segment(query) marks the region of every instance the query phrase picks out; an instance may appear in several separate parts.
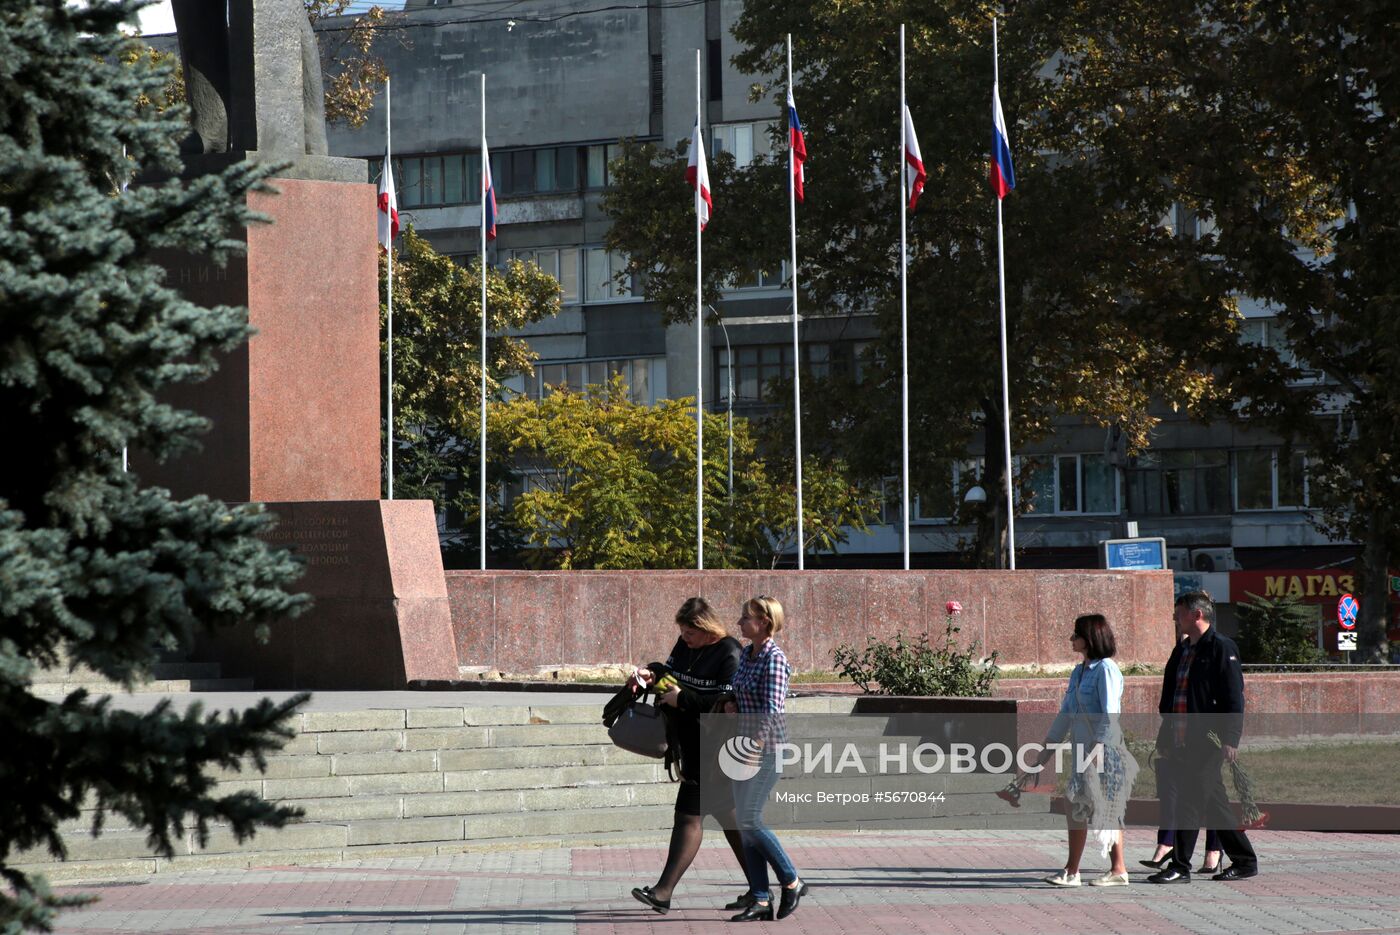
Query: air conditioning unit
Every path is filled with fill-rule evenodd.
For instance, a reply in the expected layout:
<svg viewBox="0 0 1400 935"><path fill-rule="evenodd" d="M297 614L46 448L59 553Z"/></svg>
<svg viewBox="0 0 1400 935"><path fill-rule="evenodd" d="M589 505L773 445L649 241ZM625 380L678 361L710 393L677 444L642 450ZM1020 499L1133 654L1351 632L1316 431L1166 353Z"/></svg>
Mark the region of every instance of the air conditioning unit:
<svg viewBox="0 0 1400 935"><path fill-rule="evenodd" d="M1191 572L1192 568L1189 549L1183 548L1168 548L1166 551L1168 568L1175 572Z"/></svg>
<svg viewBox="0 0 1400 935"><path fill-rule="evenodd" d="M1207 573L1222 572L1239 569L1240 567L1234 556L1233 547L1221 547L1218 548L1194 549L1190 551L1192 569L1196 571Z"/></svg>

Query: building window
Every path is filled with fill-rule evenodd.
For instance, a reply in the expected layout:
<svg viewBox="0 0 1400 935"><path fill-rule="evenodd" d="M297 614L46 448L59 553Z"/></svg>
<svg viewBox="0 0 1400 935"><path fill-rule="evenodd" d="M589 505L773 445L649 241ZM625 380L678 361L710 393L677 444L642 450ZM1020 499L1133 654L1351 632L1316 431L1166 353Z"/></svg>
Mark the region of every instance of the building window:
<svg viewBox="0 0 1400 935"><path fill-rule="evenodd" d="M631 400L638 405L654 405L667 396L667 367L665 357L562 362L537 364L524 381L523 394L530 398L539 398L557 389L566 389L572 392L581 392L590 387L602 386L618 375L628 388Z"/></svg>
<svg viewBox="0 0 1400 935"><path fill-rule="evenodd" d="M602 248L592 247L584 249L584 302L595 302L634 298L640 291L636 275L625 275L621 284L615 277L625 274L627 260L622 255L612 253Z"/></svg>
<svg viewBox="0 0 1400 935"><path fill-rule="evenodd" d="M707 43L708 91L707 100L713 102L723 100L723 75L724 71L720 39L709 39Z"/></svg>
<svg viewBox="0 0 1400 935"><path fill-rule="evenodd" d="M716 156L720 153L727 152L733 155L737 168L743 168L752 164L756 157L766 157L772 153L771 136L772 121L751 121L747 122L714 125L711 129L711 141L712 154Z"/></svg>
<svg viewBox="0 0 1400 935"><path fill-rule="evenodd" d="M983 458L970 458L944 462L937 481L933 485L914 491L913 502L913 520L925 522L948 522L956 517L958 505L966 491L979 484L983 475Z"/></svg>
<svg viewBox="0 0 1400 935"><path fill-rule="evenodd" d="M1117 473L1103 454L1070 454L1047 456L1031 459L1029 483L1033 498L1025 506L1025 513L1041 515L1092 514L1117 514L1118 508Z"/></svg>
<svg viewBox="0 0 1400 935"><path fill-rule="evenodd" d="M775 403L770 385L772 381L790 379L792 375L793 346L789 343L775 345L741 346L732 348L734 360L733 386L735 403ZM820 379L849 374L855 366L857 345L852 342L810 343L801 345L804 378ZM714 397L722 404L727 403L730 383L730 367L729 350L722 347L716 350L715 378L716 382Z"/></svg>
<svg viewBox="0 0 1400 935"><path fill-rule="evenodd" d="M770 289L782 287L786 281L786 261L780 261L762 265L754 264L742 275L729 279L724 288L729 291L752 289Z"/></svg>
<svg viewBox="0 0 1400 935"><path fill-rule="evenodd" d="M1134 457L1125 472L1128 510L1130 514L1147 516L1220 514L1229 513L1229 460L1224 450L1179 450L1147 453Z"/></svg>
<svg viewBox="0 0 1400 935"><path fill-rule="evenodd" d="M1234 451L1235 477L1235 508L1240 511L1256 511L1298 509L1306 507L1308 502L1305 452L1292 450L1286 454L1277 448Z"/></svg>
<svg viewBox="0 0 1400 935"><path fill-rule="evenodd" d="M546 247L498 251L498 259L502 267L511 260L518 260L536 265L540 270L556 278L562 287L561 301L565 304L577 304L580 300L580 249L572 247Z"/></svg>
<svg viewBox="0 0 1400 935"><path fill-rule="evenodd" d="M1262 347L1268 347L1276 351L1282 361L1287 365L1297 367L1301 365L1281 323L1275 318L1252 318L1242 321L1240 328L1240 339L1242 343ZM1298 383L1316 382L1322 375L1317 371L1303 369L1293 382Z"/></svg>
<svg viewBox="0 0 1400 935"><path fill-rule="evenodd" d="M650 58L650 112L654 115L662 115L664 104L664 93L663 86L664 76L663 57L659 54L653 54Z"/></svg>

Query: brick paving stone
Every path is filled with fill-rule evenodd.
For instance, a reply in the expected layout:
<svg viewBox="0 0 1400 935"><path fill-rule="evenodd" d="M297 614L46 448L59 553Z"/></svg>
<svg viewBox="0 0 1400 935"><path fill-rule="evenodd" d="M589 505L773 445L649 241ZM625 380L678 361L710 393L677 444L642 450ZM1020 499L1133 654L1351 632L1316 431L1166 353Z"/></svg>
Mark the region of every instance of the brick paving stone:
<svg viewBox="0 0 1400 935"><path fill-rule="evenodd" d="M1265 832L1254 836L1263 872L1255 879L1226 885L1198 877L1188 886L1151 886L1135 860L1152 852L1152 833L1133 829L1128 836L1128 859L1134 882L1129 888L1056 889L1040 879L1063 864L1063 833L990 831L781 834L811 890L798 913L783 922L783 933L1008 935L1106 932L1148 935L1297 935L1328 932L1400 935L1400 836ZM101 903L61 915L56 931L97 935L441 935L505 933L528 935L663 935L764 930L729 924L722 906L745 889L742 877L721 835L714 831L673 898L675 910L662 917L632 900L630 888L655 881L665 860L664 831L649 841L591 846L538 846L421 857L360 859L324 866L208 870L156 875L120 884L59 887L60 892L98 894ZM1107 864L1091 854L1081 871L1088 878Z"/></svg>

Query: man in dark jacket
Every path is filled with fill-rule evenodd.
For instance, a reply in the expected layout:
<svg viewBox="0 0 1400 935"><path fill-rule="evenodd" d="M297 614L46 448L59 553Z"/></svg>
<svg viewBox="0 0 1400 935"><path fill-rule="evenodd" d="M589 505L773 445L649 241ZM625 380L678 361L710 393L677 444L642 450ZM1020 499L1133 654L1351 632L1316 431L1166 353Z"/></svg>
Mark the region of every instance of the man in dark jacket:
<svg viewBox="0 0 1400 935"><path fill-rule="evenodd" d="M1208 593L1197 591L1179 595L1174 608L1179 640L1165 668L1159 707L1163 720L1157 739L1157 753L1166 759L1172 788L1158 794L1164 806L1163 826L1175 828L1175 845L1169 866L1147 878L1152 883L1189 883L1191 859L1201 823L1216 829L1231 866L1212 876L1213 880L1237 881L1257 875L1257 856L1232 811L1221 773L1224 760L1234 762L1243 728L1244 686L1239 650L1233 641L1217 632L1215 606Z"/></svg>

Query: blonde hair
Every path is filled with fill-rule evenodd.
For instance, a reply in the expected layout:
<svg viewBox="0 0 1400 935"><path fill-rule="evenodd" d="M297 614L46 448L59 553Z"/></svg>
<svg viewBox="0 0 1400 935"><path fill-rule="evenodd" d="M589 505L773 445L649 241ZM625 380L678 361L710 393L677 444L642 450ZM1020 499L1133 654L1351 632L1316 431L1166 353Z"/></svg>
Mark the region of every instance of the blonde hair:
<svg viewBox="0 0 1400 935"><path fill-rule="evenodd" d="M768 621L768 634L771 638L783 629L784 621L784 612L781 603L775 598L760 595L746 602L742 610L745 615Z"/></svg>
<svg viewBox="0 0 1400 935"><path fill-rule="evenodd" d="M728 635L726 628L713 608L701 597L693 597L684 602L676 614L675 621L678 625L689 626L715 636L723 637Z"/></svg>

